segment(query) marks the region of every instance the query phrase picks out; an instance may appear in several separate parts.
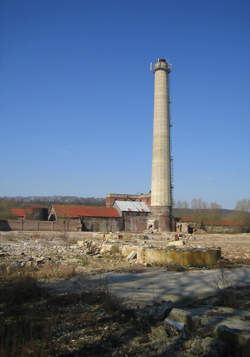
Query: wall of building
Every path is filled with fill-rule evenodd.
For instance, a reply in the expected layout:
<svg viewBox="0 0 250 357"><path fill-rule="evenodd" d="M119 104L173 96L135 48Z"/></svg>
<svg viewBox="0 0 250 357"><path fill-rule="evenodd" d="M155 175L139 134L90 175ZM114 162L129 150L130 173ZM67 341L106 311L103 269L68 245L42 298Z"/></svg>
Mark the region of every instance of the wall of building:
<svg viewBox="0 0 250 357"><path fill-rule="evenodd" d="M25 214L25 219L30 220L34 220L47 221L48 219L48 208L42 208L34 207L36 208L30 207L32 208L26 209Z"/></svg>
<svg viewBox="0 0 250 357"><path fill-rule="evenodd" d="M113 207L114 202L118 200L125 201L141 201L146 203L149 208L151 207L151 195L150 193L148 194L135 195L129 194L107 194L106 197L106 207Z"/></svg>
<svg viewBox="0 0 250 357"><path fill-rule="evenodd" d="M82 217L81 219L82 227L83 232L84 231L99 232L116 232L122 230L122 218L99 217L98 217Z"/></svg>
<svg viewBox="0 0 250 357"><path fill-rule="evenodd" d="M206 231L206 232L211 233L230 233L234 232L235 227L233 226L217 226L205 225L204 227Z"/></svg>
<svg viewBox="0 0 250 357"><path fill-rule="evenodd" d="M183 222L179 222L177 223L176 224L176 232L179 233L191 233L193 232L193 228L187 223Z"/></svg>
<svg viewBox="0 0 250 357"><path fill-rule="evenodd" d="M186 223L188 222L179 222L177 223L176 224L176 232L181 233L195 233L196 231L201 229L207 232L208 233L233 233L235 229L235 226L223 225L209 225L192 222Z"/></svg>
<svg viewBox="0 0 250 357"><path fill-rule="evenodd" d="M73 220L69 220L53 222L48 221L30 220L1 220L0 223L0 230L3 231L64 231L69 231L74 232L81 231L81 224L80 219L75 219Z"/></svg>
<svg viewBox="0 0 250 357"><path fill-rule="evenodd" d="M127 232L141 232L147 229L147 222L149 215L149 213L133 212L123 212L123 230Z"/></svg>

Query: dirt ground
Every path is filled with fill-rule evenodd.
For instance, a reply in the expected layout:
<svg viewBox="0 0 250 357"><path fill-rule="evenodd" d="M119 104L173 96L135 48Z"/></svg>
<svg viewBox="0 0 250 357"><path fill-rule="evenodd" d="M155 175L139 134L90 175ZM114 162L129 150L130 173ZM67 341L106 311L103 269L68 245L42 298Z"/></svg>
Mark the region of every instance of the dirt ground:
<svg viewBox="0 0 250 357"><path fill-rule="evenodd" d="M75 269L77 273L87 272L92 273L96 273L112 271L139 271L147 269L146 266L137 263L136 259L129 260L118 252L112 250L112 247L118 247L122 245L130 247L154 247L165 248L170 241L174 241L176 234L172 233L163 235L127 235L98 235L94 236L77 234L77 235L66 236L60 233L52 235L49 232L32 234L32 232L15 234L11 232L0 233L0 263L10 267L33 268L46 271L51 275L60 273L60 266ZM208 247L221 248L222 261L232 264L250 264L250 234L199 234L187 235L181 234L178 238L184 242L183 248L188 247ZM103 251L103 247L111 247L111 250Z"/></svg>
<svg viewBox="0 0 250 357"><path fill-rule="evenodd" d="M164 320L170 312L164 308L168 301L144 307L130 308L116 297L112 295L109 285L100 286L97 290L87 290L80 293L57 293L43 287L41 281L48 282L57 279L70 279L74 282L75 276L81 273L98 273L103 272L146 271L148 267L137 263L135 259L130 260L116 252L103 252L103 244L113 246L119 242L131 246L147 246L166 247L168 242L176 240L174 233L163 236L142 235L102 236L73 235L69 237L61 234L24 233L16 234L0 234L0 355L18 357L43 357L56 356L61 357L98 356L149 357L158 356L193 357L197 356L238 357L247 356L246 351L241 349L237 343L230 344L217 336L206 324L202 327L180 330ZM183 235L178 238L184 242L184 247L221 247L223 261L228 261L236 266L240 264L250 264L250 234L197 234L195 235ZM243 309L245 314L249 314L249 287L233 288L227 292L221 291L208 301L195 302L195 306L212 306L208 316L204 316L204 321L212 316L217 316L221 307Z"/></svg>
<svg viewBox="0 0 250 357"><path fill-rule="evenodd" d="M199 235L195 235L187 242L187 246L192 246L197 247L201 246L210 247L215 247L213 248L221 247L222 257L227 260L234 263L239 263L250 264L250 234L203 234Z"/></svg>

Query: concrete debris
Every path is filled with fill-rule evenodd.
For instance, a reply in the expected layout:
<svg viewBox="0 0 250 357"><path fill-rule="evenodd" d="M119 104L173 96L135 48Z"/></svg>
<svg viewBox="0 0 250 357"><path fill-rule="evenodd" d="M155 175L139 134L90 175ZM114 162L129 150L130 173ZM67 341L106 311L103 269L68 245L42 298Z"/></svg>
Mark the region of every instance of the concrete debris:
<svg viewBox="0 0 250 357"><path fill-rule="evenodd" d="M170 301L165 301L158 303L156 302L155 304L151 305L147 305L143 308L137 311L135 311L136 315L140 316L141 317L143 316L152 321L163 321L165 317L166 317L173 307L173 302L169 300Z"/></svg>
<svg viewBox="0 0 250 357"><path fill-rule="evenodd" d="M119 245L109 244L103 244L100 253L101 251L101 254L109 253L111 254L115 254L119 253Z"/></svg>
<svg viewBox="0 0 250 357"><path fill-rule="evenodd" d="M137 256L137 252L136 251L132 251L127 257L127 260L132 260L136 258Z"/></svg>
<svg viewBox="0 0 250 357"><path fill-rule="evenodd" d="M184 344L187 349L189 346L189 350L192 355L206 357L220 357L225 355L225 344L221 341L217 339L210 337L206 337L201 339L196 338L188 341Z"/></svg>
<svg viewBox="0 0 250 357"><path fill-rule="evenodd" d="M181 322L174 321L168 318L167 317L164 321L164 322L169 324L173 326L180 331L183 331L184 329L184 325L185 327L184 323L179 323Z"/></svg>
<svg viewBox="0 0 250 357"><path fill-rule="evenodd" d="M176 246L177 247L186 245L184 244L186 243L182 240L176 240L178 241L173 241L168 243L167 246Z"/></svg>
<svg viewBox="0 0 250 357"><path fill-rule="evenodd" d="M228 344L238 345L243 351L248 352L250 351L250 330L249 321L246 321L244 326L239 319L231 319L233 320L226 321L224 322L220 325L216 327L215 332L215 336L219 338L221 340Z"/></svg>
<svg viewBox="0 0 250 357"><path fill-rule="evenodd" d="M174 324L177 327L184 328L190 331L199 328L204 328L211 329L214 336L227 344L232 344L237 345L246 352L250 347L250 311L235 309L227 307L205 305L197 308L187 308L185 309L173 308L169 314L165 322Z"/></svg>

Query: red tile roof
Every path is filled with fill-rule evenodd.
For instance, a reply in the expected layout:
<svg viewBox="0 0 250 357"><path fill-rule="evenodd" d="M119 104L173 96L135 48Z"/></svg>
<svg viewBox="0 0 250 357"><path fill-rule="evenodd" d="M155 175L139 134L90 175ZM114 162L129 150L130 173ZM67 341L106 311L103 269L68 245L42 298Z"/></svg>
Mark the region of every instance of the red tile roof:
<svg viewBox="0 0 250 357"><path fill-rule="evenodd" d="M13 214L18 217L24 217L25 215L25 209L13 208L12 211Z"/></svg>
<svg viewBox="0 0 250 357"><path fill-rule="evenodd" d="M83 217L112 217L110 218L120 217L120 215L116 209L114 208L101 207L85 206L79 206L59 205L54 205L52 206L55 212L57 217L68 217L72 218Z"/></svg>

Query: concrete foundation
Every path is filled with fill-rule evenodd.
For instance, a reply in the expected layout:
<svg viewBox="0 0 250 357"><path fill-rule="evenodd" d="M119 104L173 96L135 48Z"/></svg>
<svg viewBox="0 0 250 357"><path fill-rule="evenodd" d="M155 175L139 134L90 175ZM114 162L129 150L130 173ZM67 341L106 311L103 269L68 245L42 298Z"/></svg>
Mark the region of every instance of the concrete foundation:
<svg viewBox="0 0 250 357"><path fill-rule="evenodd" d="M212 266L216 265L221 256L221 249L201 249L187 248L183 249L171 248L166 249L148 248L138 248L137 253L137 259L138 263L143 264L168 265L176 265L188 267L201 267Z"/></svg>

